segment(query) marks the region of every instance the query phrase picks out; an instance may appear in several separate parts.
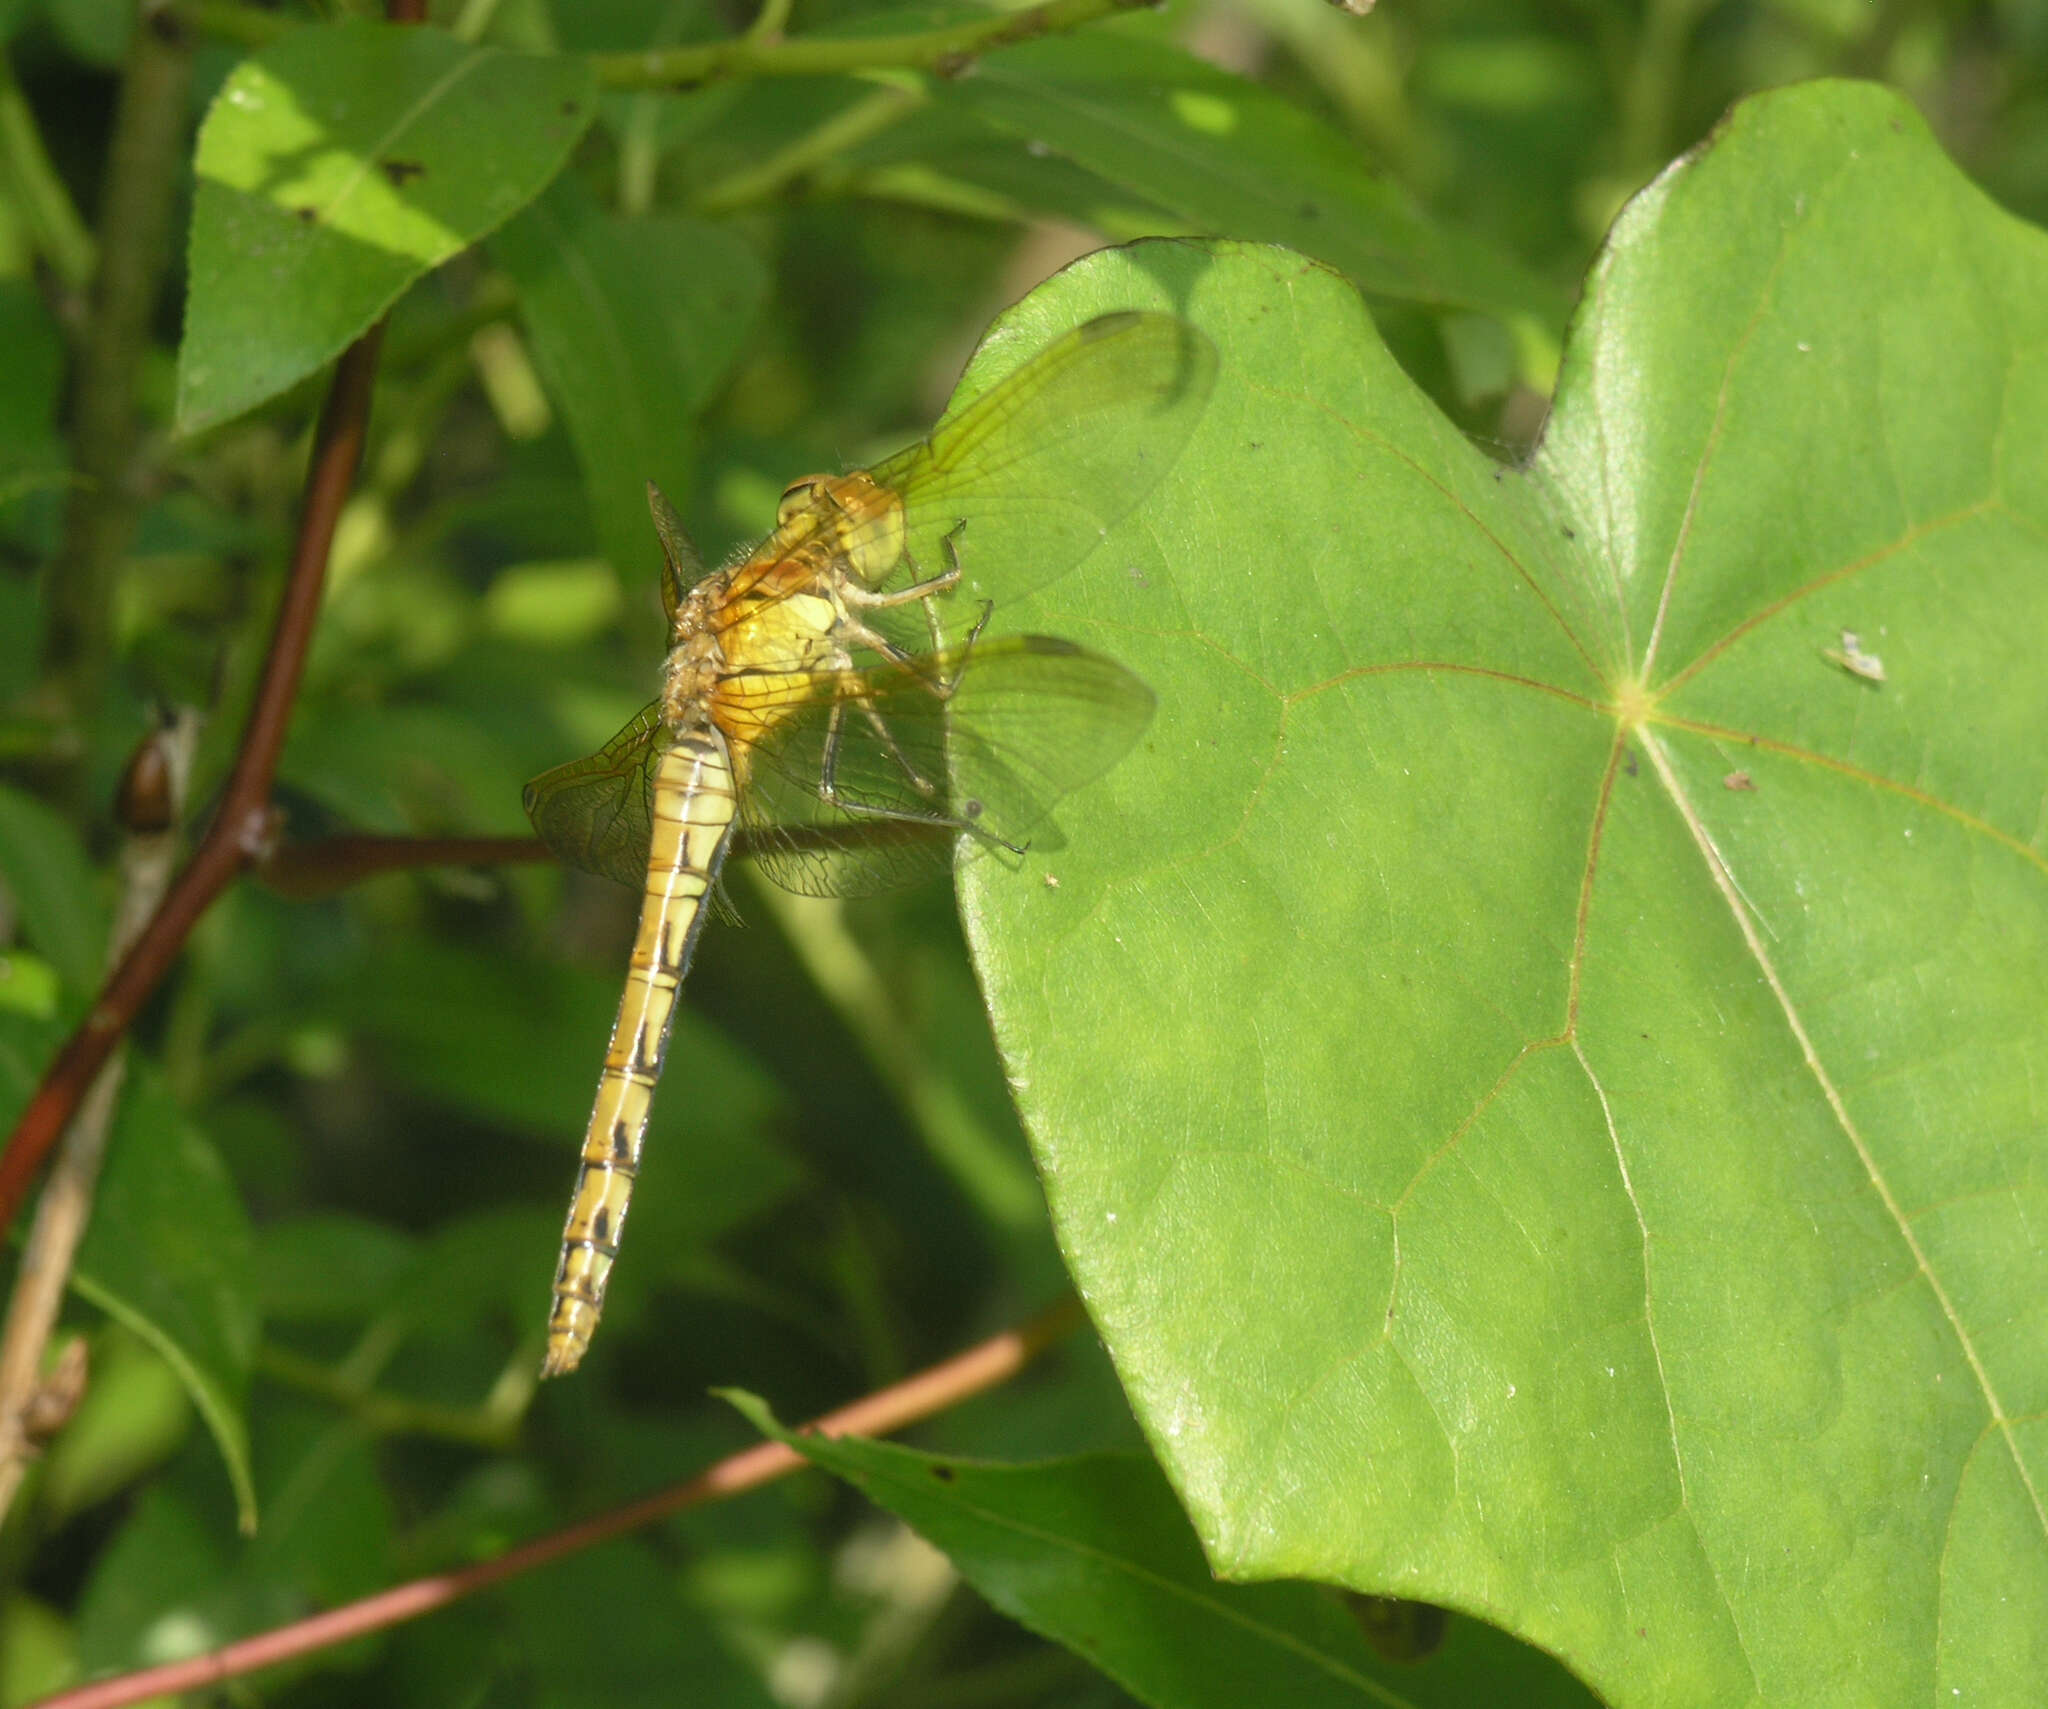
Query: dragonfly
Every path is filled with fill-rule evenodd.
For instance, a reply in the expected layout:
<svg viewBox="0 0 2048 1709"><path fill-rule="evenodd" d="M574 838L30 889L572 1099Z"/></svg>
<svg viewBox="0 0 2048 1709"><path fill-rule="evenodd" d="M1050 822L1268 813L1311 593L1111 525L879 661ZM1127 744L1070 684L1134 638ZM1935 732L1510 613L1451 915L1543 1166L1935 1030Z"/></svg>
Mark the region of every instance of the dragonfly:
<svg viewBox="0 0 2048 1709"><path fill-rule="evenodd" d="M975 852L1020 858L1034 835L1060 845L1047 816L1058 799L1102 775L1137 741L1153 714L1152 691L1120 664L1057 636L987 634L992 608L1026 596L1078 564L1156 485L1190 437L1213 383L1217 353L1204 333L1172 314L1126 310L1070 330L935 427L927 439L862 471L802 477L784 491L773 531L753 550L707 575L670 503L649 483L671 639L658 696L597 754L547 772L527 785L524 804L537 833L560 859L640 889L642 912L581 1155L549 1305L543 1376L575 1370L598 1324L641 1160L647 1118L687 968L736 832L767 877L802 895L857 895L911 881Z"/></svg>

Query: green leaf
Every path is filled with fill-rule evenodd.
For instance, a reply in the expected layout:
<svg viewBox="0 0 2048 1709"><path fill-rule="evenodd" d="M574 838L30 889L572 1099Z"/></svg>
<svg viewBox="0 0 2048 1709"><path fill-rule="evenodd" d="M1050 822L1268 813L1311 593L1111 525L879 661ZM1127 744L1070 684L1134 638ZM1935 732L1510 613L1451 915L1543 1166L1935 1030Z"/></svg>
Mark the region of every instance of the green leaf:
<svg viewBox="0 0 2048 1709"><path fill-rule="evenodd" d="M0 1706L25 1705L70 1683L75 1676L69 1623L43 1604L25 1595L14 1595L0 1605Z"/></svg>
<svg viewBox="0 0 2048 1709"><path fill-rule="evenodd" d="M562 1149L562 1205L572 1183L571 1151L581 1143L622 979L543 963L462 953L421 943L391 948L349 984L343 1020L373 1041L380 1064L430 1097L557 1143ZM684 1273L709 1239L788 1195L799 1179L795 1165L769 1135L780 1098L757 1065L687 1009L679 1016L649 1123L646 1160L634 1195L631 1231L606 1316L614 1327L630 1320L647 1288L666 1276ZM510 1253L492 1269L517 1315L540 1308L559 1237L561 1208L532 1211L536 1230L502 1236ZM463 1286L443 1279L408 1283L413 1293ZM440 1278L437 1259L422 1274Z"/></svg>
<svg viewBox="0 0 2048 1709"><path fill-rule="evenodd" d="M122 1492L167 1460L190 1438L193 1411L190 1394L176 1370L152 1347L117 1324L104 1325L88 1344L89 1380L77 1408L45 1456L37 1505L44 1524L49 1527Z"/></svg>
<svg viewBox="0 0 2048 1709"><path fill-rule="evenodd" d="M180 432L192 433L252 408L314 372L369 326L413 280L493 229L533 198L554 175L595 111L590 76L582 61L465 46L435 29L347 20L295 30L235 69L210 108L198 142L187 321L179 362L177 416Z"/></svg>
<svg viewBox="0 0 2048 1709"><path fill-rule="evenodd" d="M184 1659L201 1654L238 1634L224 1613L227 1554L189 1503L172 1485L158 1484L144 1491L112 1542L98 1554L81 1598L77 1619L77 1665L88 1675Z"/></svg>
<svg viewBox="0 0 2048 1709"><path fill-rule="evenodd" d="M271 1322L347 1322L365 1317L389 1296L418 1257L417 1243L396 1231L356 1216L325 1214L300 1217L267 1224L256 1232L255 1270L264 1318Z"/></svg>
<svg viewBox="0 0 2048 1709"><path fill-rule="evenodd" d="M659 562L644 495L650 479L677 496L688 490L695 468L695 417L732 364L760 308L767 275L753 251L723 228L680 216L623 220L605 213L578 180L566 176L492 242L493 253L513 276L537 363L566 420L582 464L599 546L632 589L651 581Z"/></svg>
<svg viewBox="0 0 2048 1709"><path fill-rule="evenodd" d="M614 1705L687 1701L727 1709L768 1709L774 1701L755 1676L724 1649L704 1620L684 1604L666 1567L643 1545L623 1540L513 1580L500 1595L514 1617L507 1622L506 1647L524 1659L539 1700L555 1709L613 1709Z"/></svg>
<svg viewBox="0 0 2048 1709"><path fill-rule="evenodd" d="M1038 148L1048 148L1205 231L1283 243L1332 264L1369 292L1559 324L1564 313L1556 292L1509 256L1474 236L1437 224L1398 187L1367 172L1357 145L1294 102L1166 45L1102 33L1025 44L992 56L970 76L943 85L944 99L965 103L992 124Z"/></svg>
<svg viewBox="0 0 2048 1709"><path fill-rule="evenodd" d="M72 1288L151 1345L176 1370L222 1452L244 1529L254 1528L256 1511L244 1411L259 1329L255 1303L252 1239L245 1211L214 1149L151 1075L133 1071L114 1125L90 1223L75 1264Z"/></svg>
<svg viewBox="0 0 2048 1709"><path fill-rule="evenodd" d="M1291 256L1233 246L1145 245L1072 268L1017 310L968 378L978 389L1064 328L1111 307L1178 306L1216 340L1225 365L1202 426L1174 472L1079 575L998 619L1113 650L1159 694L1147 745L1067 810L1065 851L965 870L968 928L1069 1262L1147 1433L1222 1575L1311 1577L1477 1612L1563 1658L1612 1704L2029 1702L2048 1663L2048 1123L2048 818L2048 239L1990 206L1942 157L1908 104L1871 86L1815 84L1752 101L1628 208L1589 284L1543 449L1526 472L1494 465L1463 441L1392 363L1349 288Z"/></svg>
<svg viewBox="0 0 2048 1709"><path fill-rule="evenodd" d="M25 935L45 955L74 995L97 991L104 968L107 917L90 861L69 823L41 802L14 789L0 786L0 878Z"/></svg>
<svg viewBox="0 0 2048 1709"><path fill-rule="evenodd" d="M1215 1581L1159 1467L1142 1454L1106 1453L1030 1465L1002 1465L936 1457L874 1441L785 1432L752 1396L727 1395L756 1425L855 1486L947 1554L964 1577L1002 1613L1079 1653L1142 1702L1164 1709L1235 1709L1241 1705L1464 1705L1491 1698L1526 1705L1587 1705L1590 1697L1557 1664L1476 1622L1457 1622L1451 1642L1419 1668L1383 1661L1333 1592L1309 1585L1227 1586Z"/></svg>
<svg viewBox="0 0 2048 1709"><path fill-rule="evenodd" d="M9 356L0 367L0 509L37 482L59 477L66 461L57 429L56 412L64 351L57 327L34 285L26 279L0 279L0 346Z"/></svg>

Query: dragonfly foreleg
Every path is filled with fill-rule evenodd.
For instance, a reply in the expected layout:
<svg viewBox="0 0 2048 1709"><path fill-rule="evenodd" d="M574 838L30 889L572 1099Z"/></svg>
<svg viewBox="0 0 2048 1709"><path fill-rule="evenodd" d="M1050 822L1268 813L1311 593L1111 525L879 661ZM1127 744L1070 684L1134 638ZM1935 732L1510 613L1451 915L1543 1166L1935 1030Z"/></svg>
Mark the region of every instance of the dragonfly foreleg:
<svg viewBox="0 0 2048 1709"><path fill-rule="evenodd" d="M958 587L963 573L957 543L966 526L966 519L961 519L941 538L940 545L945 568L936 575L914 581L905 587L884 593L852 585L842 590L847 604L856 608L891 609L916 601L922 603L933 650L942 650L945 644L943 630L935 600Z"/></svg>
<svg viewBox="0 0 2048 1709"><path fill-rule="evenodd" d="M951 541L968 523L955 523L937 546L946 561L946 569L903 588L895 588L886 594L851 582L842 591L849 605L859 605L874 611L886 611L920 597L926 603L926 612L936 620L936 613L932 613L932 601L939 594L948 594L961 584L961 556ZM919 567L904 553L912 571Z"/></svg>

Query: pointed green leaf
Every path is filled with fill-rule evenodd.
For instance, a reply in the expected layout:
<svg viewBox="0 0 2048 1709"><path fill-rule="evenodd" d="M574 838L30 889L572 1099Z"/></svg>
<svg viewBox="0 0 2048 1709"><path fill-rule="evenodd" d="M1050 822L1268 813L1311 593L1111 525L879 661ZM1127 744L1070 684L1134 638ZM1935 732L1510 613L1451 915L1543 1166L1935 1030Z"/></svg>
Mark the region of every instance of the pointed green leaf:
<svg viewBox="0 0 2048 1709"><path fill-rule="evenodd" d="M295 30L235 69L210 108L198 142L186 332L179 359L178 428L188 434L250 409L316 371L369 326L414 279L496 227L538 193L554 175L595 112L590 76L582 61L464 45L436 29L351 20Z"/></svg>
<svg viewBox="0 0 2048 1709"><path fill-rule="evenodd" d="M1371 172L1359 147L1294 101L1166 45L1101 32L1016 46L976 67L975 75L944 85L943 99L963 104L1005 132L1069 160L1187 221L1196 231L1277 241L1324 260L1376 294L1560 323L1564 312L1556 292L1517 261L1480 239L1436 223L1403 189Z"/></svg>
<svg viewBox="0 0 2048 1709"><path fill-rule="evenodd" d="M1061 330L1111 307L1178 307L1216 340L1224 366L1204 422L1172 475L1076 576L996 618L1112 650L1159 694L1147 745L1064 813L1065 850L966 870L968 926L1072 1269L1213 1565L1227 1577L1308 1576L1471 1610L1560 1655L1613 1704L2030 1702L2048 1659L2048 887L2048 239L1990 206L1943 158L1909 105L1870 86L1820 84L1754 100L1629 207L1589 284L1543 449L1526 472L1496 465L1465 443L1395 367L1345 284L1290 255L1228 246L1150 244L1070 269L1013 314L968 377L979 388Z"/></svg>
<svg viewBox="0 0 2048 1709"><path fill-rule="evenodd" d="M728 230L682 216L623 220L607 214L579 182L566 177L494 239L491 250L513 276L538 364L576 445L600 548L636 594L652 579L660 556L648 521L646 485L651 480L673 494L687 493L694 477L695 417L732 364L759 309L767 278L758 257Z"/></svg>
<svg viewBox="0 0 2048 1709"><path fill-rule="evenodd" d="M728 1395L753 1422L855 1486L947 1554L964 1577L1001 1612L1078 1652L1140 1701L1164 1709L1233 1709L1252 1703L1321 1706L1467 1705L1481 1700L1477 1692L1532 1708L1589 1705L1587 1693L1551 1660L1474 1621L1456 1622L1450 1642L1421 1666L1392 1663L1379 1656L1336 1594L1310 1585L1232 1586L1216 1582L1157 1465L1143 1454L1107 1453L1030 1465L1000 1465L936 1457L875 1441L784 1432L752 1396Z"/></svg>
<svg viewBox="0 0 2048 1709"><path fill-rule="evenodd" d="M16 790L0 785L0 880L24 935L55 967L72 994L81 997L96 990L105 968L106 911L91 864L72 825L42 802Z"/></svg>
<svg viewBox="0 0 2048 1709"><path fill-rule="evenodd" d="M151 1075L136 1072L124 1095L72 1281L73 1289L149 1343L176 1370L220 1448L245 1529L254 1529L256 1513L245 1412L258 1335L252 1237L245 1210L216 1151Z"/></svg>

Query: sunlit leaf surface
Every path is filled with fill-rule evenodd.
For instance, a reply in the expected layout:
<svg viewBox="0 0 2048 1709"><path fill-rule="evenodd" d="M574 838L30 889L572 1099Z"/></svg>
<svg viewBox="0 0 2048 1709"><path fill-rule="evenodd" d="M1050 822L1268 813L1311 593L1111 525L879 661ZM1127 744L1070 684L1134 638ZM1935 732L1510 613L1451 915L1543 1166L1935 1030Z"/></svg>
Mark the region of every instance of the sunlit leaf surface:
<svg viewBox="0 0 2048 1709"><path fill-rule="evenodd" d="M1901 101L1843 84L1757 99L1629 208L1589 284L1543 449L1527 471L1496 465L1462 440L1396 369L1343 281L1277 251L1154 244L1073 268L1012 315L968 378L972 390L1055 331L1115 304L1171 304L1215 339L1224 368L1198 436L1159 492L1065 585L1000 616L1114 651L1154 685L1161 709L1141 751L1087 796L1042 884L979 868L965 874L970 931L1069 1259L1143 1424L1223 1575L1306 1575L1474 1610L1561 1656L1612 1703L2029 1702L2048 1669L2048 1146L2048 746L2048 243L1970 189Z"/></svg>
<svg viewBox="0 0 2048 1709"><path fill-rule="evenodd" d="M177 425L189 433L249 409L312 373L370 325L410 282L505 220L547 185L592 117L594 97L583 62L465 46L446 34L358 20L295 30L236 69L217 96L200 133L190 255L190 295L179 363Z"/></svg>

